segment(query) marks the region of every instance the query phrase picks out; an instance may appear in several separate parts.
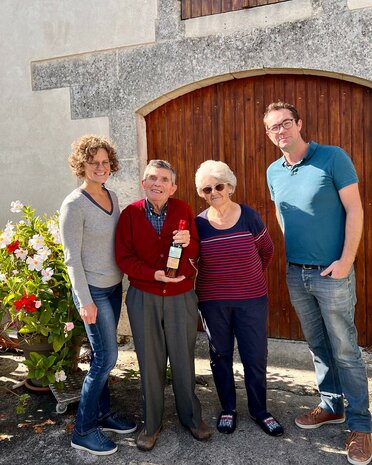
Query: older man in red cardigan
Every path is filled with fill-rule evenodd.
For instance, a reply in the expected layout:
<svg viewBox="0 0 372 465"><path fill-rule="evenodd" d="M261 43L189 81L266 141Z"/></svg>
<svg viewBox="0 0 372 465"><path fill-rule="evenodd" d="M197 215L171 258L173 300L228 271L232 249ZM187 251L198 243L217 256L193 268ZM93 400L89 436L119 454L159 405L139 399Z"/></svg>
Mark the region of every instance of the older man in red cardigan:
<svg viewBox="0 0 372 465"><path fill-rule="evenodd" d="M164 392L167 361L169 357L172 373L172 379L177 411L180 421L197 440L208 440L211 436L211 430L201 418L201 405L195 394L194 350L196 338L198 313L196 296L194 290L194 271L193 263L199 255L199 240L192 211L185 202L171 197L177 189L175 182L176 173L168 162L161 160L151 160L145 169L142 184L146 197L127 206L122 212L117 226L115 250L117 264L122 271L127 274L130 284L126 298L126 303L141 373L141 381L144 400L144 426L137 439L137 446L140 450L147 451L153 448L161 430L164 405ZM169 249L173 241L182 245L183 250L176 278L167 277L165 273ZM186 230L177 231L180 219L186 220Z"/></svg>

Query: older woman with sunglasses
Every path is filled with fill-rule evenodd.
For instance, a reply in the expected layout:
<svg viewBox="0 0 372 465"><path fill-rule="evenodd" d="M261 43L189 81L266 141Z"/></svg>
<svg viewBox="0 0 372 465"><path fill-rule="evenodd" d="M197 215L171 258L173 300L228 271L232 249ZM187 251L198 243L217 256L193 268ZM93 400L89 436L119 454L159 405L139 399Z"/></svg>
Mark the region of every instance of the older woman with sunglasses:
<svg viewBox="0 0 372 465"><path fill-rule="evenodd" d="M208 335L212 371L222 410L217 421L217 430L222 433L233 433L236 427L236 395L233 371L234 340L237 339L238 349L244 370L249 412L252 419L269 435L278 436L283 435L283 429L279 422L267 411L266 397L267 340L266 329L268 300L264 272L273 256L273 244L266 228L257 212L249 207L232 201L231 197L236 187L236 177L227 164L220 161L209 160L202 163L196 172L195 181L198 194L207 201L210 207L198 215L196 221L201 243L196 289L204 326Z"/></svg>

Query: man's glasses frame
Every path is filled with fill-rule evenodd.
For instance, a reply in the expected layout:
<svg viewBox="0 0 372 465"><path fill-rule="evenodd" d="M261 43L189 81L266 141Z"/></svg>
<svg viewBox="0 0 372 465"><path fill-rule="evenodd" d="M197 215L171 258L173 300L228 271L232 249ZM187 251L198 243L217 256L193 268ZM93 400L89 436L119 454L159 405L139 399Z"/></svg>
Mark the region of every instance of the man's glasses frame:
<svg viewBox="0 0 372 465"><path fill-rule="evenodd" d="M266 129L266 132L269 133L276 134L280 132L280 128L289 129L293 126L294 118L289 118L291 119L285 119L282 123L274 125L269 128Z"/></svg>
<svg viewBox="0 0 372 465"><path fill-rule="evenodd" d="M228 183L219 183L213 186L207 186L201 189L204 194L211 194L212 190L216 190L216 191L220 192L224 190L225 186Z"/></svg>

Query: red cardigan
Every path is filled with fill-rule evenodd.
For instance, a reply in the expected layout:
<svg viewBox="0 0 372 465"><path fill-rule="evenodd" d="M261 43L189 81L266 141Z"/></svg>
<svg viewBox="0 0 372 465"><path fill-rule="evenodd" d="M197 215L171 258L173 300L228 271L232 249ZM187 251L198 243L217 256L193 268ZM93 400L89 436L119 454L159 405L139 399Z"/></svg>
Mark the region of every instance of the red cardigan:
<svg viewBox="0 0 372 465"><path fill-rule="evenodd" d="M145 207L145 198L129 205L122 211L117 226L115 244L115 254L118 267L127 274L131 285L136 288L149 293L164 296L171 296L178 295L193 289L195 270L190 262L196 261L199 255L199 239L191 208L184 202L178 199L169 198L166 218L159 236L146 216ZM178 283L166 283L154 280L155 271L165 269L169 250L173 236L173 231L177 230L180 218L186 220L186 227L190 232L191 239L189 245L183 249L178 275L183 275L187 278Z"/></svg>

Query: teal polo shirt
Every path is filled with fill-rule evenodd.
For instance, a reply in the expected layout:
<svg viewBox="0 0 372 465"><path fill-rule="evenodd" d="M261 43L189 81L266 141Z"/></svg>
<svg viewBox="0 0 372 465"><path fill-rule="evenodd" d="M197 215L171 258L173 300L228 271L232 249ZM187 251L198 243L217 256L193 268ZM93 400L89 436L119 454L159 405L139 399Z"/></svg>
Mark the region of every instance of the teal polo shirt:
<svg viewBox="0 0 372 465"><path fill-rule="evenodd" d="M358 178L352 162L348 154L339 147L321 145L310 141L308 152L301 162L291 167L287 165L284 156L272 163L267 170L267 181L271 196L279 212L284 234L287 261L304 264L327 265L340 258L343 248L345 232L345 219L346 215L338 193L340 189L358 182Z"/></svg>

